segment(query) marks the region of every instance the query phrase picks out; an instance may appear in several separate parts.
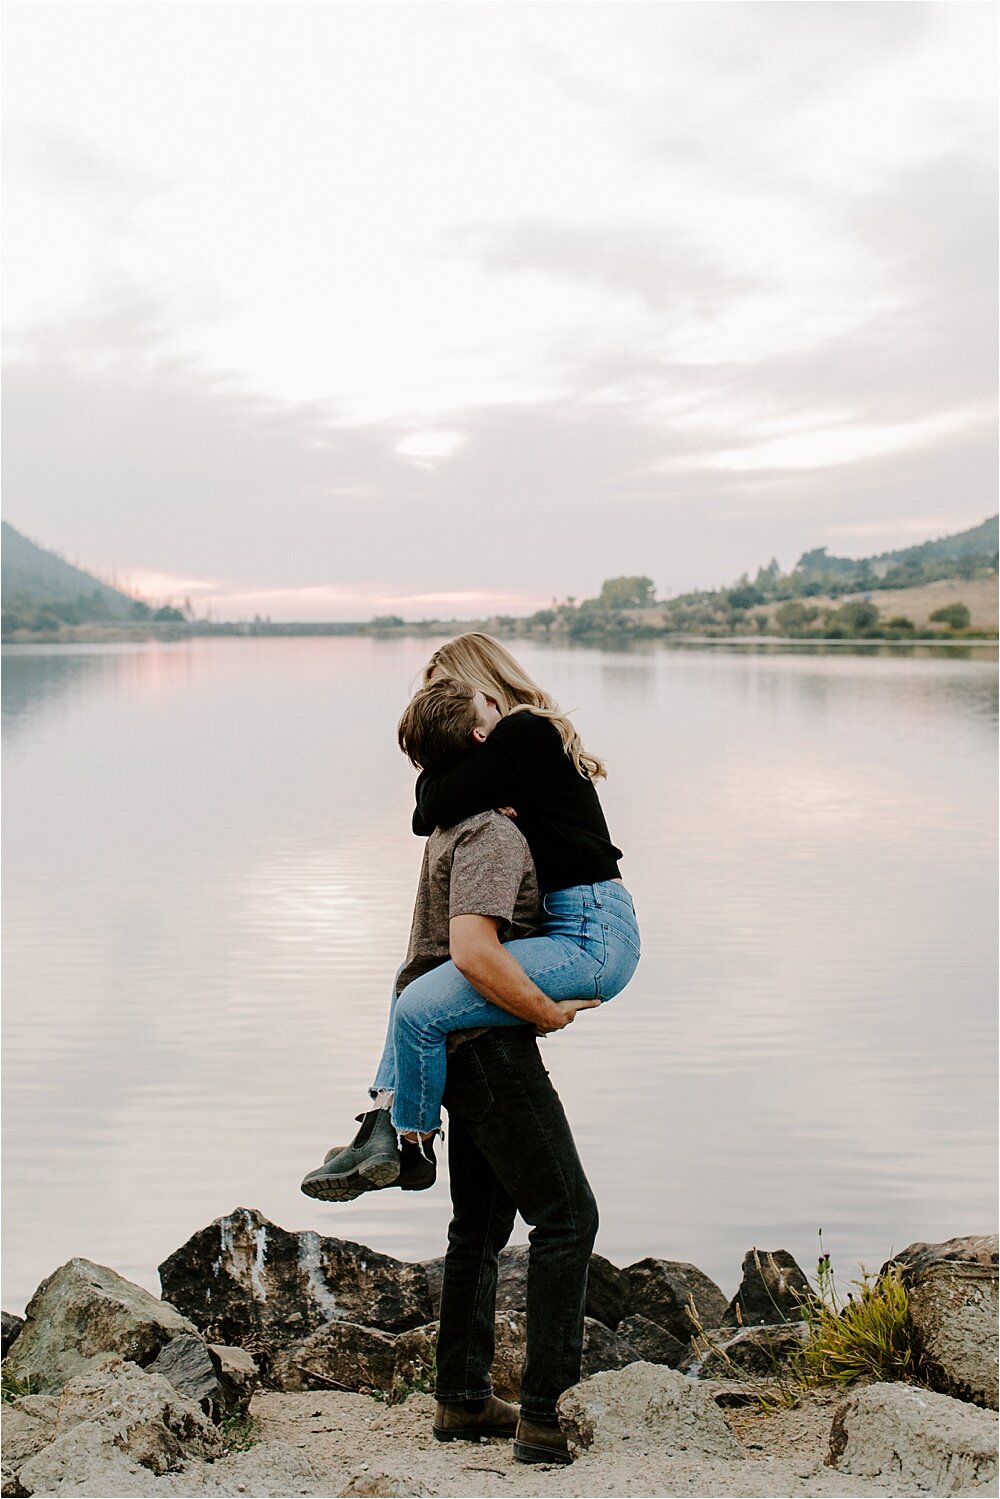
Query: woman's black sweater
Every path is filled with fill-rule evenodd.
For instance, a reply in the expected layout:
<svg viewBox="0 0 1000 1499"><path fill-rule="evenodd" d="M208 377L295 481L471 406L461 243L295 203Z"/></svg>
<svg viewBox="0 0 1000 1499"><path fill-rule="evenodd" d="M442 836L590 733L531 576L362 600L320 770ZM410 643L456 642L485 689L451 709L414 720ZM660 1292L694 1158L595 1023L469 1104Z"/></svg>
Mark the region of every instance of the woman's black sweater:
<svg viewBox="0 0 1000 1499"><path fill-rule="evenodd" d="M621 851L612 844L594 783L580 775L564 749L558 731L550 721L527 711L506 716L484 741L451 769L434 775L424 770L416 783L417 806L413 818L413 832L425 837L437 826L448 827L476 813L496 807L513 806L517 813L516 824L526 839L533 857L542 894L575 885L618 879Z"/></svg>

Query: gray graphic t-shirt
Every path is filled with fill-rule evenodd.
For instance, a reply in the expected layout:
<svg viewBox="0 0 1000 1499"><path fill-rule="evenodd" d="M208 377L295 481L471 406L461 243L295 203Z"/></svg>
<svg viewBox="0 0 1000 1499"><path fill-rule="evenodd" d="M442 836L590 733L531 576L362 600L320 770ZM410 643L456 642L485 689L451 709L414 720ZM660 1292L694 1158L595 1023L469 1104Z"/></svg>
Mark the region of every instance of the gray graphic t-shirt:
<svg viewBox="0 0 1000 1499"><path fill-rule="evenodd" d="M454 916L472 914L494 917L502 922L497 934L501 942L536 934L540 921L540 900L534 866L527 843L512 820L493 810L475 815L447 829L436 829L427 840L418 885L406 959L397 979L397 994L416 978L449 959L449 921Z"/></svg>

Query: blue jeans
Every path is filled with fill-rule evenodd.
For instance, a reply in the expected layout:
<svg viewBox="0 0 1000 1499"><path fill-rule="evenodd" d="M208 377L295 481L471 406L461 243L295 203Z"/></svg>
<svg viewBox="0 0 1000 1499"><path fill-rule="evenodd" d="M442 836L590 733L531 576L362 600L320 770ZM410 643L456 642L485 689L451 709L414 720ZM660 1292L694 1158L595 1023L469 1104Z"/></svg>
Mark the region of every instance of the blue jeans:
<svg viewBox="0 0 1000 1499"><path fill-rule="evenodd" d="M488 1002L449 960L411 982L391 1003L385 1047L371 1092L393 1090L392 1122L399 1131L428 1133L438 1128L447 1067L446 1043L449 1033L473 1028L530 1024ZM510 941L504 946L548 998L559 1000L597 998L605 1002L619 993L632 977L640 955L640 938L632 900L622 883L611 881L554 891L543 897L543 922L538 936Z"/></svg>

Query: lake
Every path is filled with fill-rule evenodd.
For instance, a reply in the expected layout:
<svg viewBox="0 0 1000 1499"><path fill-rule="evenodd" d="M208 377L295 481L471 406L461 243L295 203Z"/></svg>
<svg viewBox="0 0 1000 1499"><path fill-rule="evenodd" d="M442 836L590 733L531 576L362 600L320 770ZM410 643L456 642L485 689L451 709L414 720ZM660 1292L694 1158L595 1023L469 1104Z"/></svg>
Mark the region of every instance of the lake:
<svg viewBox="0 0 1000 1499"><path fill-rule="evenodd" d="M617 1000L541 1044L602 1210L598 1249L620 1265L646 1255L693 1261L732 1294L748 1247L787 1248L812 1272L820 1227L842 1284L909 1242L996 1230L996 651L795 650L649 646L620 651L513 642L527 669L557 696L611 772L600 791L642 926L645 955L633 983ZM156 1265L211 1219L246 1204L288 1229L312 1228L410 1259L443 1253L448 1210L446 1171L430 1193L370 1193L350 1204L318 1205L299 1194L301 1176L350 1135L381 1047L390 984L405 945L422 844L409 831L414 774L395 746L395 723L433 640L251 638L141 645L4 648L4 1165L6 1200L3 1307L18 1313L40 1279L75 1254L103 1263L157 1292Z"/></svg>

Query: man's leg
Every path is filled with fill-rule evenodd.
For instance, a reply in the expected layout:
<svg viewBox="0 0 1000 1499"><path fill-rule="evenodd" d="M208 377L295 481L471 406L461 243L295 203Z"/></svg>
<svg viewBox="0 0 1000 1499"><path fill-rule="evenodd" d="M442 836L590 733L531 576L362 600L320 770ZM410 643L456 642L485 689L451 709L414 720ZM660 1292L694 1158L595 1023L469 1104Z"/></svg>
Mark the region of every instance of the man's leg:
<svg viewBox="0 0 1000 1499"><path fill-rule="evenodd" d="M457 1114L453 1116L449 1133L449 1173L453 1206L443 1280L437 1350L435 1435L443 1440L484 1435L513 1435L517 1409L493 1398L490 1374L495 1348L495 1308L499 1252L508 1242L515 1217L514 1205Z"/></svg>
<svg viewBox="0 0 1000 1499"><path fill-rule="evenodd" d="M446 1098L451 1116L452 1141L459 1120L531 1230L527 1298L527 1355L521 1383L521 1416L542 1426L557 1427L556 1402L560 1394L580 1378L587 1270L598 1224L597 1206L582 1167L563 1108L542 1064L535 1037L528 1029L494 1029L463 1044L452 1059ZM462 1085L474 1060L492 1095L491 1106L477 1118L471 1117ZM461 1076L455 1063L464 1063Z"/></svg>

